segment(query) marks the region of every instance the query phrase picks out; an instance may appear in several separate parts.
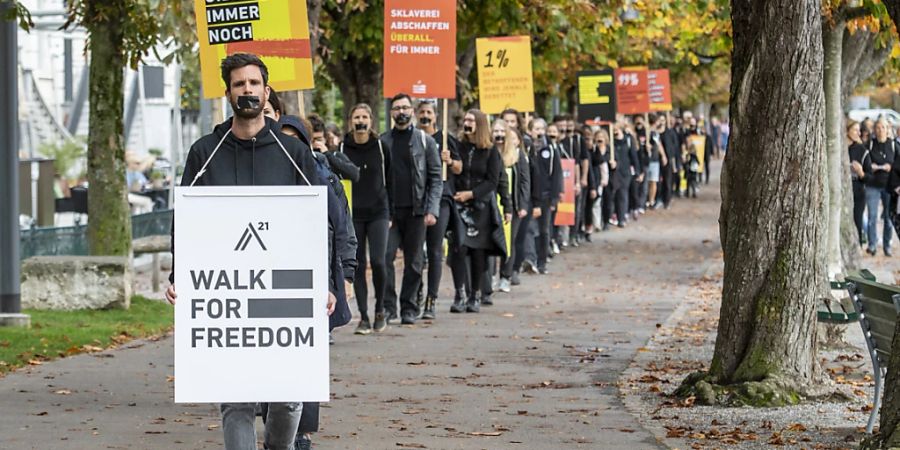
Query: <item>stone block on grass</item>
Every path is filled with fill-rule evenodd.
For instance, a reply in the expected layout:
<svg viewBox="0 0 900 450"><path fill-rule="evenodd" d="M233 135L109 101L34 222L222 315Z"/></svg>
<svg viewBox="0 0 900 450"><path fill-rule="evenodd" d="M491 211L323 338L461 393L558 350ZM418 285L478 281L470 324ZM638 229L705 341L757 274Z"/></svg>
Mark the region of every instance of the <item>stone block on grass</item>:
<svg viewBox="0 0 900 450"><path fill-rule="evenodd" d="M26 309L53 310L63 310L129 308L132 291L132 274L129 258L110 256L36 256L23 261L21 270L22 280L21 293L22 307Z"/></svg>

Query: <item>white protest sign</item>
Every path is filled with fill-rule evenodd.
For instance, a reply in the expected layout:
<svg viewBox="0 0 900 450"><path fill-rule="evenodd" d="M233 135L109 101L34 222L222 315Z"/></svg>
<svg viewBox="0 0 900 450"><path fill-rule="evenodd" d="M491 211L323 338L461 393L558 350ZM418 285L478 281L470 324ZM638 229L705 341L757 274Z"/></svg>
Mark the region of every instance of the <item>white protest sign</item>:
<svg viewBox="0 0 900 450"><path fill-rule="evenodd" d="M175 309L175 403L329 401L329 353L327 308L328 274L327 188L322 186L203 186L176 188L175 237L175 283L178 299Z"/></svg>

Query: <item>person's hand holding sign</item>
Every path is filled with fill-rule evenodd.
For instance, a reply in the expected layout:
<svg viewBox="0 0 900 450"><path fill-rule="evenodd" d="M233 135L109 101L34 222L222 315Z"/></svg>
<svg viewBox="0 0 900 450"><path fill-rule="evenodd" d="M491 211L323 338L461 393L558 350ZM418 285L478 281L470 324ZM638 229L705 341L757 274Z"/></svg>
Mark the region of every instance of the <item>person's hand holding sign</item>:
<svg viewBox="0 0 900 450"><path fill-rule="evenodd" d="M175 291L174 284L173 284L168 287L168 288L165 293L165 297L168 302L172 305L175 305L176 303L177 296Z"/></svg>
<svg viewBox="0 0 900 450"><path fill-rule="evenodd" d="M327 309L327 313L330 317L331 316L335 310L336 303L336 299L335 295L331 292L329 290L328 296Z"/></svg>

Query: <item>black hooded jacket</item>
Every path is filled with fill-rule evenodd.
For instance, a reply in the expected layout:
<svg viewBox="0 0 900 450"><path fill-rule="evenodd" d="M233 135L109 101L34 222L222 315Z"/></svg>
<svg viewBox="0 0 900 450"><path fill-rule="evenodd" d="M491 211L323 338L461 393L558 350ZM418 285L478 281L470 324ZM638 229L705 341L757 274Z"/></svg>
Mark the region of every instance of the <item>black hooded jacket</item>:
<svg viewBox="0 0 900 450"><path fill-rule="evenodd" d="M186 160L181 186L221 186L308 185L328 185L327 180L322 180L317 176L316 163L310 147L300 140L282 133L277 122L266 117L265 125L255 137L249 140L242 140L230 133L232 118L218 125L212 133L201 138L192 145ZM350 311L346 304L343 279L343 270L337 250L347 246L348 236L343 221L347 220L333 190L328 188L329 223L334 235L333 244L330 248L330 290L338 299L337 309L330 319L331 328L345 324L350 321ZM174 283L174 267L169 281ZM174 256L174 236L172 237L172 251ZM218 145L218 151L212 155ZM297 172L298 167L303 175Z"/></svg>

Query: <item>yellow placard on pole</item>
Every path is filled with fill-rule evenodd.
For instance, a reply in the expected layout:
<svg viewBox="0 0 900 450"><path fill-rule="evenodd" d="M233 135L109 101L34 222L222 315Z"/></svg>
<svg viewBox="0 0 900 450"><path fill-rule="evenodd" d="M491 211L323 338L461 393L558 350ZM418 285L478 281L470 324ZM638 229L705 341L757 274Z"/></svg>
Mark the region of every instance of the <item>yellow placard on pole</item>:
<svg viewBox="0 0 900 450"><path fill-rule="evenodd" d="M508 37L478 38L476 44L480 109L487 114L499 114L507 108L514 108L521 112L534 112L534 94L530 36L513 36Z"/></svg>
<svg viewBox="0 0 900 450"><path fill-rule="evenodd" d="M693 144L696 150L696 154L699 161L699 168L698 173L704 173L705 167L704 168L706 135L691 135L689 138L691 143Z"/></svg>
<svg viewBox="0 0 900 450"><path fill-rule="evenodd" d="M346 198L348 202L348 207L352 213L353 207L353 197L352 193L353 189L353 185L351 180L340 180L344 188Z"/></svg>
<svg viewBox="0 0 900 450"><path fill-rule="evenodd" d="M252 53L260 57L268 68L270 86L279 91L310 89L314 87L306 0L269 0L261 2L213 2L205 0L194 0L204 97L209 98L221 97L226 89L219 70L223 58L234 53Z"/></svg>

